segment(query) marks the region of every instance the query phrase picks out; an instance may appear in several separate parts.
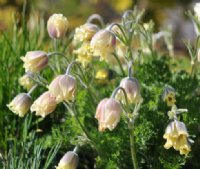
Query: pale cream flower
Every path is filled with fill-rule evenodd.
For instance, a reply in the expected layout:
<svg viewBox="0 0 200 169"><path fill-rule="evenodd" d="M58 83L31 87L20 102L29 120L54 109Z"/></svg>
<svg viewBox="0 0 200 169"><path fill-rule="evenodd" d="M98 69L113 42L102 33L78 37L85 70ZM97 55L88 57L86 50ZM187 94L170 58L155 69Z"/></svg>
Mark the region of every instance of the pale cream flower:
<svg viewBox="0 0 200 169"><path fill-rule="evenodd" d="M32 103L32 99L31 98L28 94L24 93L20 93L22 94L17 95L7 106L12 112L16 114L20 117L23 117L28 111Z"/></svg>
<svg viewBox="0 0 200 169"><path fill-rule="evenodd" d="M24 63L23 67L25 68L26 72L30 71L31 72L38 72L40 71L47 66L48 62L48 57L46 52L42 51L30 51L26 53L25 57L21 57L21 58Z"/></svg>
<svg viewBox="0 0 200 169"><path fill-rule="evenodd" d="M78 165L79 159L78 155L75 153L71 151L68 151L61 159L57 167L55 168L58 169L76 169Z"/></svg>
<svg viewBox="0 0 200 169"><path fill-rule="evenodd" d="M99 131L104 131L107 127L109 130L113 130L117 125L120 120L120 118L122 110L119 102L112 98L106 98L101 101L100 102L97 107L96 112L95 118L98 120L99 126Z"/></svg>
<svg viewBox="0 0 200 169"><path fill-rule="evenodd" d="M82 25L79 27L75 29L74 40L75 42L79 42L90 41L96 32L100 30L99 29L97 25L90 23L84 23L86 24Z"/></svg>
<svg viewBox="0 0 200 169"><path fill-rule="evenodd" d="M42 116L43 118L54 111L55 110L57 105L56 98L57 97L55 97L48 91L44 93L41 96L35 100L31 107L31 112L36 112L36 116Z"/></svg>
<svg viewBox="0 0 200 169"><path fill-rule="evenodd" d="M67 18L61 14L55 14L51 15L47 22L47 29L50 37L53 38L57 39L59 38L63 38L65 35L69 26L69 24Z"/></svg>
<svg viewBox="0 0 200 169"><path fill-rule="evenodd" d="M114 56L109 56L114 52L116 43L116 38L115 36L111 31L107 30L101 30L97 32L92 38L91 43L90 43L94 53L94 56L100 56L100 59L102 60L106 60L109 58L107 57L112 57Z"/></svg>
<svg viewBox="0 0 200 169"><path fill-rule="evenodd" d="M23 76L19 78L19 83L22 87L23 86L24 89L29 90L35 85L35 83L30 77L30 75L27 74L23 75Z"/></svg>
<svg viewBox="0 0 200 169"><path fill-rule="evenodd" d="M70 75L59 75L51 82L48 88L52 95L54 95L56 97L56 101L58 102L74 100L75 96L76 88L76 81L74 77Z"/></svg>
<svg viewBox="0 0 200 169"><path fill-rule="evenodd" d="M194 10L195 14L200 22L200 3L196 3L194 6Z"/></svg>

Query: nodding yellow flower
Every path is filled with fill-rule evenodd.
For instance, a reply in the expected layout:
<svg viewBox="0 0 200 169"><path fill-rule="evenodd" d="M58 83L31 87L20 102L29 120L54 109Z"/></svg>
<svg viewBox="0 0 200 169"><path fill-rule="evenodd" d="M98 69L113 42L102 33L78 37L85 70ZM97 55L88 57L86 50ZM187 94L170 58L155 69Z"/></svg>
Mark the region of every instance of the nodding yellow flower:
<svg viewBox="0 0 200 169"><path fill-rule="evenodd" d="M77 54L77 58L76 60L82 64L84 68L85 67L92 61L93 55L93 51L90 45L90 43L86 42L84 42L81 46L81 47L76 50L74 50L74 53Z"/></svg>
<svg viewBox="0 0 200 169"><path fill-rule="evenodd" d="M113 57L109 55L111 55L114 52L116 43L116 38L114 34L110 31L105 29L106 30L101 30L99 31L93 36L90 44L93 50L94 54L94 56L99 56L101 60L107 60L108 58L109 57Z"/></svg>
<svg viewBox="0 0 200 169"><path fill-rule="evenodd" d="M106 128L110 129L108 130L113 130L117 125L120 120L120 118L122 110L119 102L116 100L112 98L106 98L102 100L101 100L98 105L96 111L95 117L98 121L99 125L99 130L100 132L105 131Z"/></svg>
<svg viewBox="0 0 200 169"><path fill-rule="evenodd" d="M63 38L68 28L69 24L67 18L61 14L54 14L50 16L47 22L47 29L50 37L55 39L62 38Z"/></svg>
<svg viewBox="0 0 200 169"><path fill-rule="evenodd" d="M167 104L168 106L172 106L176 103L175 94L176 93L170 92L165 96L164 100Z"/></svg>
<svg viewBox="0 0 200 169"><path fill-rule="evenodd" d="M23 88L27 89L25 90L30 90L35 84L35 83L30 77L31 75L26 74L22 76L19 80L19 83L22 87L23 85Z"/></svg>
<svg viewBox="0 0 200 169"><path fill-rule="evenodd" d="M187 155L191 149L191 148L188 141L188 137L189 135L186 128L185 124L182 122L180 122L176 120L172 122L167 126L167 127L165 131L163 138L167 140L164 146L164 148L168 149L172 147L176 150L179 151L180 151L181 156L183 154Z"/></svg>
<svg viewBox="0 0 200 169"><path fill-rule="evenodd" d="M90 23L84 23L86 24L82 25L79 27L75 29L74 40L75 42L79 42L90 41L96 32L100 30L99 29L97 25Z"/></svg>
<svg viewBox="0 0 200 169"><path fill-rule="evenodd" d="M16 114L20 117L23 117L28 111L32 103L32 99L31 98L28 94L24 93L21 93L17 95L7 106L12 112Z"/></svg>
<svg viewBox="0 0 200 169"><path fill-rule="evenodd" d="M99 80L103 80L108 79L109 75L109 73L107 69L101 69L97 71L95 78Z"/></svg>
<svg viewBox="0 0 200 169"><path fill-rule="evenodd" d="M55 168L58 169L76 169L78 165L79 159L78 155L75 153L71 151L68 151L61 159L57 167Z"/></svg>

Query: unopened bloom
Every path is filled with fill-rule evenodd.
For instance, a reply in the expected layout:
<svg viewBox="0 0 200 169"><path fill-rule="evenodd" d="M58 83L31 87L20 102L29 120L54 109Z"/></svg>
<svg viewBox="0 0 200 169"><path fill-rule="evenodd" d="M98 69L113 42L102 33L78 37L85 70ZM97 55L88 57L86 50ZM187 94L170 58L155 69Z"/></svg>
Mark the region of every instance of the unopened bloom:
<svg viewBox="0 0 200 169"><path fill-rule="evenodd" d="M200 22L200 3L196 3L194 7L194 11L196 15Z"/></svg>
<svg viewBox="0 0 200 169"><path fill-rule="evenodd" d="M180 154L188 154L191 149L191 148L188 141L188 137L189 135L186 128L185 124L182 122L180 122L176 120L172 122L167 126L165 133L163 137L163 138L167 140L164 146L164 148L168 149L172 147L176 150L179 150L180 152Z"/></svg>
<svg viewBox="0 0 200 169"><path fill-rule="evenodd" d="M27 89L25 90L30 90L35 84L35 83L30 77L31 75L26 74L22 76L19 80L19 83L22 87L23 85L23 88Z"/></svg>
<svg viewBox="0 0 200 169"><path fill-rule="evenodd" d="M127 77L123 79L122 79L119 86L123 88L125 91L127 95L128 102L131 103L138 103L140 101L141 97L140 90L140 86L138 80L135 78ZM117 98L122 99L123 103L124 101L125 97L123 92L120 90L119 89L117 96Z"/></svg>
<svg viewBox="0 0 200 169"><path fill-rule="evenodd" d="M90 43L86 42L85 42L81 45L82 46L73 52L76 54L77 54L77 59L75 60L79 61L85 68L92 60L93 56L93 51L90 45Z"/></svg>
<svg viewBox="0 0 200 169"><path fill-rule="evenodd" d="M71 151L68 151L61 159L57 167L55 168L58 169L76 169L78 165L79 159L78 155L75 153Z"/></svg>
<svg viewBox="0 0 200 169"><path fill-rule="evenodd" d="M97 32L92 38L91 43L90 43L94 53L94 56L100 56L100 59L103 60L107 60L107 59L114 51L116 43L116 38L115 36L111 31L107 30L101 30Z"/></svg>
<svg viewBox="0 0 200 169"><path fill-rule="evenodd" d="M56 98L48 91L44 93L41 96L35 100L31 107L31 112L36 112L36 116L42 116L43 118L54 111L55 110L57 105Z"/></svg>
<svg viewBox="0 0 200 169"><path fill-rule="evenodd" d="M23 67L25 68L26 72L30 71L31 72L38 72L40 71L47 66L48 62L48 57L46 52L42 51L30 51L26 53L25 57L21 57L21 58L24 63Z"/></svg>
<svg viewBox="0 0 200 169"><path fill-rule="evenodd" d="M31 98L28 94L24 93L22 93L18 95L7 105L10 110L14 113L20 116L21 117L23 117L28 111L32 103L32 99Z"/></svg>
<svg viewBox="0 0 200 169"><path fill-rule="evenodd" d="M68 22L67 18L61 14L55 14L51 15L47 22L47 29L50 37L53 38L57 39L58 38L63 38L68 28L69 23Z"/></svg>
<svg viewBox="0 0 200 169"><path fill-rule="evenodd" d="M75 29L75 32L74 39L77 43L78 42L90 41L96 32L100 30L99 29L97 25L91 23L87 23Z"/></svg>
<svg viewBox="0 0 200 169"><path fill-rule="evenodd" d="M74 77L70 75L60 75L58 76L53 80L49 86L49 91L50 91L52 95L56 97L56 101L59 102L73 100L75 97L76 85L76 81Z"/></svg>
<svg viewBox="0 0 200 169"><path fill-rule="evenodd" d="M104 131L107 127L109 130L113 130L117 125L120 120L120 116L122 111L120 104L118 101L112 98L106 98L101 101L100 102L97 107L96 112L95 118L98 120L99 126L99 131Z"/></svg>

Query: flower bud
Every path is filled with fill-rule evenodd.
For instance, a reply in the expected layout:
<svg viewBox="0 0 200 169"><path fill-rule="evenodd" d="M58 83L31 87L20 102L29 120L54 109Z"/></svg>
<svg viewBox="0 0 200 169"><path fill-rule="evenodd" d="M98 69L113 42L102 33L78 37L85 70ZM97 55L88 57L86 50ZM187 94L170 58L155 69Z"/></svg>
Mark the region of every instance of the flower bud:
<svg viewBox="0 0 200 169"><path fill-rule="evenodd" d="M55 168L58 169L76 169L78 165L79 159L78 155L75 153L71 151L68 151L62 158L59 163L57 167Z"/></svg>
<svg viewBox="0 0 200 169"><path fill-rule="evenodd" d="M49 86L49 91L50 91L52 95L56 97L56 101L59 102L73 100L75 97L76 85L76 81L74 77L70 75L60 75L58 76L53 80Z"/></svg>
<svg viewBox="0 0 200 169"><path fill-rule="evenodd" d="M197 17L200 22L200 3L196 3L194 7L194 11L196 16L197 16Z"/></svg>
<svg viewBox="0 0 200 169"><path fill-rule="evenodd" d="M99 126L99 131L104 131L107 127L109 130L113 130L117 125L120 120L120 117L122 110L119 102L112 98L106 98L101 101L100 102L97 107L96 112L95 118L98 120Z"/></svg>
<svg viewBox="0 0 200 169"><path fill-rule="evenodd" d="M16 114L20 117L23 117L28 111L32 103L31 97L27 94L26 93L22 93L18 95L6 106L12 111L12 112Z"/></svg>
<svg viewBox="0 0 200 169"><path fill-rule="evenodd" d="M188 154L191 150L190 146L188 142L188 137L189 135L186 128L185 124L182 122L176 121L172 121L167 127L165 131L163 138L167 140L167 141L164 146L164 148L169 149L171 147L172 147L176 150L179 150L180 152L180 154Z"/></svg>
<svg viewBox="0 0 200 169"><path fill-rule="evenodd" d="M46 53L47 52L41 51L30 51L26 53L25 57L21 57L21 58L24 63L23 67L25 68L26 72L30 71L31 72L38 72L40 71L47 66L48 62L48 57Z"/></svg>
<svg viewBox="0 0 200 169"><path fill-rule="evenodd" d="M50 37L53 38L57 39L59 38L63 38L68 28L69 24L67 18L61 14L54 14L50 16L47 22L47 29Z"/></svg>
<svg viewBox="0 0 200 169"><path fill-rule="evenodd" d="M89 23L87 23L75 29L74 41L75 40L77 42L90 41L96 32L100 30L99 29L97 25Z"/></svg>
<svg viewBox="0 0 200 169"><path fill-rule="evenodd" d="M131 103L138 103L140 101L141 97L140 90L140 86L138 80L135 78L125 77L127 78L122 79L119 86L123 88L125 91L127 95L128 102ZM124 101L124 93L120 90L119 89L117 96L117 98L122 99L123 103Z"/></svg>
<svg viewBox="0 0 200 169"><path fill-rule="evenodd" d="M19 80L19 83L22 87L23 85L23 88L27 89L25 90L29 90L35 85L34 81L30 78L31 75L26 74L22 76Z"/></svg>
<svg viewBox="0 0 200 169"><path fill-rule="evenodd" d="M35 100L31 107L31 112L36 112L36 116L42 116L43 118L54 111L55 110L57 105L56 98L48 91L44 93L41 96Z"/></svg>
<svg viewBox="0 0 200 169"><path fill-rule="evenodd" d="M106 60L109 55L113 53L115 48L116 42L116 38L115 36L111 31L107 30L101 30L97 32L92 38L91 43L90 43L93 50L95 56L100 56L101 60Z"/></svg>

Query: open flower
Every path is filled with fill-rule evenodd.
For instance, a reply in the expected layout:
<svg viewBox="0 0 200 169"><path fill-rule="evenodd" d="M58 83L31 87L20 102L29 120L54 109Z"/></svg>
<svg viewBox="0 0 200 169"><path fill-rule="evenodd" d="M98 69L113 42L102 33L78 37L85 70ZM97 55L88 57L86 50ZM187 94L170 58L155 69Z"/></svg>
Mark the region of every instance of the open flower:
<svg viewBox="0 0 200 169"><path fill-rule="evenodd" d="M22 76L19 80L19 83L22 87L23 85L23 88L27 89L25 90L30 90L35 84L35 83L30 77L31 75L26 74Z"/></svg>
<svg viewBox="0 0 200 169"><path fill-rule="evenodd" d="M98 120L99 126L99 131L104 131L107 127L109 130L113 130L117 125L120 120L120 117L122 110L119 102L112 98L106 98L101 101L100 102L97 107L96 112L95 118Z"/></svg>
<svg viewBox="0 0 200 169"><path fill-rule="evenodd" d="M49 86L49 91L50 91L52 95L56 97L56 101L59 102L73 100L75 97L76 85L76 81L74 77L70 75L60 75L58 76L53 80Z"/></svg>
<svg viewBox="0 0 200 169"><path fill-rule="evenodd" d="M170 105L170 107L174 105L176 102L175 94L176 94L174 89L171 87L168 86L164 88L164 91L162 97L164 102L166 102L169 107Z"/></svg>
<svg viewBox="0 0 200 169"><path fill-rule="evenodd" d="M71 151L68 151L61 159L57 167L55 168L58 169L76 169L79 161L79 158L77 154Z"/></svg>
<svg viewBox="0 0 200 169"><path fill-rule="evenodd" d="M42 116L43 118L54 111L55 110L57 105L56 98L48 91L44 93L36 100L35 100L31 107L31 112L34 112L35 111L37 116Z"/></svg>
<svg viewBox="0 0 200 169"><path fill-rule="evenodd" d="M119 86L123 88L125 91L127 95L128 102L131 103L138 103L140 101L141 97L140 90L140 86L138 80L135 78L134 78L127 77L122 79ZM117 96L117 98L123 101L124 102L125 97L123 92L120 90L119 89Z"/></svg>
<svg viewBox="0 0 200 169"><path fill-rule="evenodd" d="M91 43L90 43L94 53L94 56L100 56L100 59L103 60L107 60L107 56L108 58L114 51L116 43L116 38L115 36L111 31L107 30L101 30L97 32L92 38Z"/></svg>
<svg viewBox="0 0 200 169"><path fill-rule="evenodd" d="M172 122L167 126L165 133L163 137L163 138L167 140L164 146L164 148L168 149L172 147L176 150L179 150L180 152L180 154L188 154L191 149L191 148L188 141L188 133L185 124L182 122L180 122L176 120Z"/></svg>
<svg viewBox="0 0 200 169"><path fill-rule="evenodd" d="M12 112L18 115L20 116L18 117L23 117L28 111L32 103L32 99L31 98L28 94L24 93L20 93L22 94L17 95L7 106Z"/></svg>
<svg viewBox="0 0 200 169"><path fill-rule="evenodd" d="M74 41L77 42L79 42L90 41L96 32L100 30L99 29L97 25L90 23L84 23L86 24L82 25L79 27L75 29Z"/></svg>
<svg viewBox="0 0 200 169"><path fill-rule="evenodd" d="M64 14L54 14L51 16L50 17L47 22L47 29L50 37L53 38L57 39L58 38L63 38L68 28L69 23L68 22L67 18L64 16L62 15Z"/></svg>
<svg viewBox="0 0 200 169"><path fill-rule="evenodd" d="M21 58L24 63L23 67L25 68L26 72L30 71L31 72L38 72L40 71L47 66L48 62L48 57L46 52L42 51L30 51L26 53L25 57L21 57Z"/></svg>

